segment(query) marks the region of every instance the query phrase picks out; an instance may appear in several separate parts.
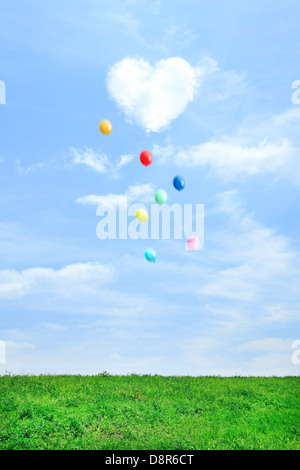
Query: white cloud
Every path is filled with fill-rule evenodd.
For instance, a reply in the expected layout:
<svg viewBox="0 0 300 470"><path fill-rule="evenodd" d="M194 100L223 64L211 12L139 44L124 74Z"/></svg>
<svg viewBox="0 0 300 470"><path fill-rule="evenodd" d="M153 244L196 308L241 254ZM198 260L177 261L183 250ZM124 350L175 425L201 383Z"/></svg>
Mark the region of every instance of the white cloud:
<svg viewBox="0 0 300 470"><path fill-rule="evenodd" d="M179 166L190 167L206 167L214 169L221 176L231 179L243 174L253 175L265 172L274 172L285 165L293 155L295 150L292 144L286 139L276 143L265 140L260 142L256 145L246 145L234 140L230 141L225 139L222 141L213 141L198 145L191 146L184 148L170 146L166 147L162 147L155 145L153 150L160 158L163 163L171 156L173 161Z"/></svg>
<svg viewBox="0 0 300 470"><path fill-rule="evenodd" d="M51 290L77 289L83 288L94 282L98 283L105 282L113 278L114 273L114 269L112 265L102 265L96 262L92 263L80 263L69 265L59 270L55 270L51 268L31 268L20 272L15 270L4 270L0 271L0 298L5 299L12 299L22 297L30 292L37 285L40 291L44 289Z"/></svg>
<svg viewBox="0 0 300 470"><path fill-rule="evenodd" d="M33 171L43 169L46 165L46 164L42 162L38 162L29 166L25 168L22 167L20 160L15 160L15 169L20 175L24 175L26 176Z"/></svg>
<svg viewBox="0 0 300 470"><path fill-rule="evenodd" d="M110 193L106 195L96 195L92 194L81 197L76 200L76 203L86 205L113 205L118 206L126 203L127 200L125 195L122 195Z"/></svg>
<svg viewBox="0 0 300 470"><path fill-rule="evenodd" d="M272 115L267 119L263 116L257 115L247 117L244 124L239 129L237 135L239 137L251 140L256 138L261 140L267 137L270 139L281 138L287 135L290 135L294 138L299 135L298 130L300 118L300 109L296 107L287 110L281 113Z"/></svg>
<svg viewBox="0 0 300 470"><path fill-rule="evenodd" d="M292 352L286 352L284 353L269 353L265 355L261 356L255 357L248 362L247 367L248 375L255 376L265 376L263 377L274 376L280 377L289 376L299 376L299 366L292 363Z"/></svg>
<svg viewBox="0 0 300 470"><path fill-rule="evenodd" d="M239 353L247 353L251 355L249 360L245 364L248 375L261 376L299 376L299 368L292 361L292 356L294 351L292 346L295 341L291 339L275 338L270 337L251 341L241 344L233 349Z"/></svg>
<svg viewBox="0 0 300 470"><path fill-rule="evenodd" d="M129 122L135 122L148 131L160 132L169 126L172 121L180 116L185 110L188 104L194 100L198 88L202 86L203 98L209 101L224 101L245 90L244 77L235 71L221 72L216 61L209 57L205 57L195 66L190 65L187 61L180 57L173 57L161 60L152 66L143 58L135 58L127 57L113 65L107 74L107 84L109 95L123 112ZM195 39L195 35L186 30L184 40L188 42ZM171 27L166 34L170 38L178 33L178 28ZM183 35L181 31L180 40L182 45Z"/></svg>
<svg viewBox="0 0 300 470"><path fill-rule="evenodd" d="M86 148L83 150L78 150L72 147L71 146L70 151L73 160L73 164L78 165L84 165L90 168L99 173L107 173L109 170L113 175L117 175L119 169L127 165L134 159L135 155L131 154L121 155L119 159L116 163L111 162L107 156L102 152L93 150L92 148Z"/></svg>
<svg viewBox="0 0 300 470"><path fill-rule="evenodd" d="M263 351L271 353L279 353L290 352L292 355L292 345L293 341L292 339L270 338L265 338L258 340L250 341L236 347L236 350L240 352L250 352Z"/></svg>
<svg viewBox="0 0 300 470"><path fill-rule="evenodd" d="M166 128L175 119L184 112L185 108L194 98L196 89L202 70L198 67L193 67L183 59L179 57L175 57L161 60L152 66L142 58L125 58L112 66L108 73L107 80L108 91L111 97L116 103L118 107L122 110L129 121L135 121L148 131L159 132Z"/></svg>
<svg viewBox="0 0 300 470"><path fill-rule="evenodd" d="M121 356L117 353L113 353L108 356L110 359L119 360L121 359Z"/></svg>
<svg viewBox="0 0 300 470"><path fill-rule="evenodd" d="M100 152L95 152L92 148L87 148L83 151L79 151L72 147L70 151L73 157L73 162L77 165L83 164L91 168L99 173L106 173L111 166L111 162L110 164L108 157L104 154Z"/></svg>
<svg viewBox="0 0 300 470"><path fill-rule="evenodd" d="M236 375L241 370L240 367L234 367L234 362L225 357L224 351L228 349L228 345L224 341L224 335L219 332L215 333L210 332L205 336L201 336L191 337L187 340L181 340L179 343L179 347L183 353L182 361L188 374L205 375L218 375L229 376Z"/></svg>
<svg viewBox="0 0 300 470"><path fill-rule="evenodd" d="M44 323L43 322L43 326L46 328L47 328L58 331L65 331L66 329L66 327L62 325L54 323L48 322Z"/></svg>
<svg viewBox="0 0 300 470"><path fill-rule="evenodd" d="M164 146L154 145L153 152L158 155L161 163L167 163L170 159L179 166L188 168L199 167L205 167L220 176L228 180L238 178L242 175L254 175L264 173L275 173L299 183L299 150L300 142L298 130L300 122L300 111L292 109L278 115L273 115L267 119L261 116L248 117L247 124L242 125L234 135L225 135L197 145L182 147L171 145Z"/></svg>
<svg viewBox="0 0 300 470"><path fill-rule="evenodd" d="M290 320L295 319L300 315L293 311L292 311L284 306L285 305L278 305L270 306L266 307L266 312L268 313L264 316L263 320L266 322L286 322Z"/></svg>
<svg viewBox="0 0 300 470"><path fill-rule="evenodd" d="M125 155L122 155L119 160L116 166L118 169L129 164L133 159L135 155L129 154Z"/></svg>
<svg viewBox="0 0 300 470"><path fill-rule="evenodd" d="M33 344L25 342L6 341L5 344L7 348L9 353L12 353L10 352L26 349L35 349L36 346Z"/></svg>
<svg viewBox="0 0 300 470"><path fill-rule="evenodd" d="M173 44L176 43L176 46L180 45L180 48L188 46L191 43L196 40L198 36L190 30L177 25L173 22L167 29L165 32L166 38L167 41Z"/></svg>
<svg viewBox="0 0 300 470"><path fill-rule="evenodd" d="M137 201L145 203L153 201L154 197L154 186L152 183L139 185L129 186L128 190L123 194L115 194L111 193L106 195L87 195L77 199L76 202L79 204L90 205L94 205L111 204L116 206Z"/></svg>
<svg viewBox="0 0 300 470"><path fill-rule="evenodd" d="M208 101L214 103L219 101L223 102L228 100L232 97L236 95L240 95L246 92L246 87L245 80L244 76L240 74L235 71L222 72L218 69L214 74L209 76L209 83L207 83L207 87L202 91Z"/></svg>
<svg viewBox="0 0 300 470"><path fill-rule="evenodd" d="M147 202L153 201L154 195L154 190L155 188L153 184L149 183L147 184L129 186L128 191L127 189L126 195L129 201L133 201L138 200L146 203Z"/></svg>
<svg viewBox="0 0 300 470"><path fill-rule="evenodd" d="M208 281L199 290L199 294L238 300L251 301L272 282L276 282L278 278L282 279L293 274L292 261L296 255L290 249L286 238L263 226L254 220L253 214L248 215L238 201L235 190L218 195L219 205L217 211L223 212L231 217L230 229L226 233L218 234L222 239L224 253L222 261L227 261L231 266L213 273L208 277Z"/></svg>

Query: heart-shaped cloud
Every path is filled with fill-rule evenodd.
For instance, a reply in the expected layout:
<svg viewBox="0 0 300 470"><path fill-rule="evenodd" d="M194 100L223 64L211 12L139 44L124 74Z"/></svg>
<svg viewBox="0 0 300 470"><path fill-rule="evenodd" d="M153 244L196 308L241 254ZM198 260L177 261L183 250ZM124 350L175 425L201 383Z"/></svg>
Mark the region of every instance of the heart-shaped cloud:
<svg viewBox="0 0 300 470"><path fill-rule="evenodd" d="M126 58L119 62L113 65L108 74L107 81L108 90L110 95L115 101L117 105L125 114L126 118L130 121L135 121L148 131L159 132L166 128L172 120L176 119L179 115L183 113L188 103L193 100L200 72L199 68L195 68L183 59L178 57L174 57L165 60L161 60L153 67L146 61L142 58Z"/></svg>

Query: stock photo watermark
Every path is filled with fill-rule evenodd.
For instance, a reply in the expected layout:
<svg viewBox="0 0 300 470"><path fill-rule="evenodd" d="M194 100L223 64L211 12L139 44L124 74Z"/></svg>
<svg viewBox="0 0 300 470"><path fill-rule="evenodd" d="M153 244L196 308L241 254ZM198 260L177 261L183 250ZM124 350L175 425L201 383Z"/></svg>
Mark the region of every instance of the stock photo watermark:
<svg viewBox="0 0 300 470"><path fill-rule="evenodd" d="M0 104L6 104L6 85L4 81L0 80Z"/></svg>
<svg viewBox="0 0 300 470"><path fill-rule="evenodd" d="M5 365L6 363L6 345L4 341L0 341L0 365Z"/></svg>
<svg viewBox="0 0 300 470"><path fill-rule="evenodd" d="M295 90L292 95L291 99L292 103L296 105L300 104L300 80L295 80L292 84L292 89L296 89Z"/></svg>
<svg viewBox="0 0 300 470"><path fill-rule="evenodd" d="M300 340L295 340L292 345L292 349L296 350L293 352L291 360L294 365L299 365L300 363Z"/></svg>
<svg viewBox="0 0 300 470"><path fill-rule="evenodd" d="M97 237L101 240L124 240L128 239L136 240L140 239L147 240L149 239L154 240L179 240L186 239L192 235L197 236L199 240L199 244L196 250L202 250L204 243L204 204L184 204L183 209L180 204L174 204L170 206L164 203L161 207L157 204L152 204L149 212L144 204L133 204L129 206L126 201L118 205L110 204L103 204L98 206L96 214L101 219L97 226L96 231ZM136 216L137 211L143 211L149 215L149 220L143 223Z"/></svg>

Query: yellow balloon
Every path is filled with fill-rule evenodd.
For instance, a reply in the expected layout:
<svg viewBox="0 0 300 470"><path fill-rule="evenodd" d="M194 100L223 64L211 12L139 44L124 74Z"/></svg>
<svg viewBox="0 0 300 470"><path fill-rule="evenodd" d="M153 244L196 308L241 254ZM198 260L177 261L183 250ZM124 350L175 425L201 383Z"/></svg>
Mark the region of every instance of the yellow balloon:
<svg viewBox="0 0 300 470"><path fill-rule="evenodd" d="M112 131L112 125L110 121L106 120L102 120L99 127L102 134L106 135L107 137Z"/></svg>
<svg viewBox="0 0 300 470"><path fill-rule="evenodd" d="M149 217L147 211L143 209L141 209L136 212L136 216L139 221L143 223L145 223L147 222Z"/></svg>

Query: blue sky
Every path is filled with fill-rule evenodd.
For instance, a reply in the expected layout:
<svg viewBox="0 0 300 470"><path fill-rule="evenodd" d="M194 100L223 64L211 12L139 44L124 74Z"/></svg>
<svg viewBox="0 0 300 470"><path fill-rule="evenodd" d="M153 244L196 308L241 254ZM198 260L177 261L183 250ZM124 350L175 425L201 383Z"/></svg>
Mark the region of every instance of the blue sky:
<svg viewBox="0 0 300 470"><path fill-rule="evenodd" d="M7 346L7 363L0 366L0 373L72 373L93 374L106 370L112 373L148 373L194 375L299 375L299 365L292 363L293 343L299 339L299 214L300 192L299 139L300 105L292 104L292 83L299 78L299 2L288 0L283 2L236 0L207 2L189 0L185 2L132 0L36 1L2 0L0 14L0 79L6 83L6 105L0 105L0 338ZM99 240L96 235L96 204L88 203L119 195L138 194L131 202L148 204L154 189L166 189L170 203L197 203L205 205L205 243L202 251L189 253L184 250L185 241ZM172 180L177 173L185 177L187 189L179 195L172 189ZM153 151L154 163L146 170L138 160L142 149ZM108 138L100 134L98 124L103 118L111 120L114 130ZM158 253L157 265L150 265L143 257L149 243Z"/></svg>

